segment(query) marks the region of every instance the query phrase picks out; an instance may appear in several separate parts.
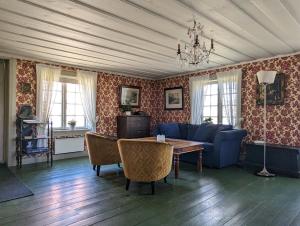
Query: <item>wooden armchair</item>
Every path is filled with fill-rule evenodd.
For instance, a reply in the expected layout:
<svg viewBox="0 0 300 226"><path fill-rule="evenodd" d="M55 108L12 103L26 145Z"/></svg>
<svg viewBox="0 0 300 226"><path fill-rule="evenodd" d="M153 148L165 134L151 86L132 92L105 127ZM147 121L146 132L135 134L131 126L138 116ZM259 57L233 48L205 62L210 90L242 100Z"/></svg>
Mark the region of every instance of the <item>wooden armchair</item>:
<svg viewBox="0 0 300 226"><path fill-rule="evenodd" d="M172 164L173 147L169 144L165 143L159 143L155 141L145 141L130 139L118 139L118 145L123 165L124 173L127 179L126 186L126 190L129 190L130 181L147 182L151 182L152 191L153 195L155 191L155 182L163 178L166 180L167 175L170 173Z"/></svg>
<svg viewBox="0 0 300 226"><path fill-rule="evenodd" d="M93 169L97 168L97 175L98 177L100 173L100 169L101 165L118 164L118 166L121 161L120 155L118 149L117 142L116 138L111 137L102 135L96 133L88 132L85 136L88 152L90 161L93 166Z"/></svg>

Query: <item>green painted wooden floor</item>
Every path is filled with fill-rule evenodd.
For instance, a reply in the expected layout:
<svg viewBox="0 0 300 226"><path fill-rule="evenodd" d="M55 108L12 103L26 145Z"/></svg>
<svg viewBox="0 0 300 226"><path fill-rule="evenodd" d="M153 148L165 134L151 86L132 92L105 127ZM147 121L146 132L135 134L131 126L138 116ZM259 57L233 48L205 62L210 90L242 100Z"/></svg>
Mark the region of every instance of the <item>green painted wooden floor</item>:
<svg viewBox="0 0 300 226"><path fill-rule="evenodd" d="M300 225L300 179L280 177L269 179L257 177L239 168L232 167L220 170L204 168L203 174L197 173L194 166L183 165L180 172L180 179L175 180L173 174L169 175L168 184L158 182L155 196L150 195L150 185L133 183L129 192L125 192L125 180L121 173L116 174L119 170L117 166L103 167L102 176L97 178L86 157L76 159L56 161L53 168L48 168L43 164L25 166L20 170L13 169L21 180L34 192L34 196L24 198L0 204L0 225L82 225L114 225L118 226L143 225L251 225L257 226L262 225Z"/></svg>

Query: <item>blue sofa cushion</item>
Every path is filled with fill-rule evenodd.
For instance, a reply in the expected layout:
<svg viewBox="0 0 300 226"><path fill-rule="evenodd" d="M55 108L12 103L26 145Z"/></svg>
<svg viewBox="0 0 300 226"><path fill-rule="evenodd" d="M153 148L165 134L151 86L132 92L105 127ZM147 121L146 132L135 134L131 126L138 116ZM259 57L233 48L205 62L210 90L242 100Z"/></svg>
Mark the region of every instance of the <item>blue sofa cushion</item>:
<svg viewBox="0 0 300 226"><path fill-rule="evenodd" d="M226 131L231 130L233 129L232 125L215 124L208 124L206 128L207 138L205 141L208 142L212 142L210 143L214 142L215 137L218 132L222 131Z"/></svg>
<svg viewBox="0 0 300 226"><path fill-rule="evenodd" d="M197 141L204 142L208 142L210 141L209 139L210 135L211 134L207 133L207 126L210 124L204 123L200 125L198 125L198 126L195 132L194 131L194 135L192 139L192 140Z"/></svg>
<svg viewBox="0 0 300 226"><path fill-rule="evenodd" d="M233 129L232 125L215 124L203 123L199 125L197 125L187 124L187 135L182 136L182 139L192 140L196 141L213 143L214 139L216 134L220 131L232 130ZM182 131L181 134L183 134Z"/></svg>
<svg viewBox="0 0 300 226"><path fill-rule="evenodd" d="M179 126L180 134L180 139L187 139L188 129L188 124L186 123L179 123L178 126Z"/></svg>
<svg viewBox="0 0 300 226"><path fill-rule="evenodd" d="M209 126L208 124L206 128L207 138L207 142L213 142L216 134L220 126L219 124L209 124Z"/></svg>
<svg viewBox="0 0 300 226"><path fill-rule="evenodd" d="M194 137L197 130L200 126L201 125L198 125L188 124L187 133L187 138L185 139L190 140L194 140Z"/></svg>
<svg viewBox="0 0 300 226"><path fill-rule="evenodd" d="M227 129L227 127L226 125L218 124L212 124L204 123L200 125L199 125L196 131L192 140L203 142L207 142L212 143L214 140L216 134L219 130L222 131L224 130L222 129Z"/></svg>
<svg viewBox="0 0 300 226"><path fill-rule="evenodd" d="M181 137L179 128L178 123L169 123L165 124L160 124L159 127L159 133L164 135L168 138L171 138L180 139L180 137Z"/></svg>
<svg viewBox="0 0 300 226"><path fill-rule="evenodd" d="M224 131L233 130L233 126L231 125L226 125L220 124L218 129L217 132Z"/></svg>

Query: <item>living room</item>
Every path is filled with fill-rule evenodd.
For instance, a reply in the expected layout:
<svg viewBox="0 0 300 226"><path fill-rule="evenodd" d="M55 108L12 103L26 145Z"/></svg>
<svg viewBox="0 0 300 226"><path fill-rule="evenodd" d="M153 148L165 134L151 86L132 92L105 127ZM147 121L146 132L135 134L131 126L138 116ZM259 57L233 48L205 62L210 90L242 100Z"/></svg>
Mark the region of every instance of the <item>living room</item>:
<svg viewBox="0 0 300 226"><path fill-rule="evenodd" d="M299 2L291 0L231 0L142 0L96 1L92 0L40 1L34 0L0 1L0 225L293 225L300 225L300 157L300 90L300 48L299 41L300 33Z"/></svg>

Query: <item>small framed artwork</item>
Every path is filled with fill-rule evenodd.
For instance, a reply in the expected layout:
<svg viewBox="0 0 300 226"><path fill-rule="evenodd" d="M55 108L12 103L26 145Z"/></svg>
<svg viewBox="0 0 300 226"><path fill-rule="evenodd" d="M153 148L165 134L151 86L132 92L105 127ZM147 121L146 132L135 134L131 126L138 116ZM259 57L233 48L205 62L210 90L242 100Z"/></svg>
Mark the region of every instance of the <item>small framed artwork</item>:
<svg viewBox="0 0 300 226"><path fill-rule="evenodd" d="M284 104L285 84L285 74L281 73L278 73L276 76L273 84L269 84L268 83L266 93L267 91L267 105L280 105ZM258 105L263 105L264 101L263 85L259 84L257 84L257 99L256 101Z"/></svg>
<svg viewBox="0 0 300 226"><path fill-rule="evenodd" d="M21 92L24 94L30 93L31 91L31 84L29 83L23 83L25 82L21 83Z"/></svg>
<svg viewBox="0 0 300 226"><path fill-rule="evenodd" d="M176 87L172 88L168 88L164 89L165 105L165 110L182 110L183 108L183 87Z"/></svg>
<svg viewBox="0 0 300 226"><path fill-rule="evenodd" d="M140 106L140 97L141 93L140 91L140 87L132 86L126 86L124 85L120 87L120 106L127 106L129 105L134 108L139 108Z"/></svg>

